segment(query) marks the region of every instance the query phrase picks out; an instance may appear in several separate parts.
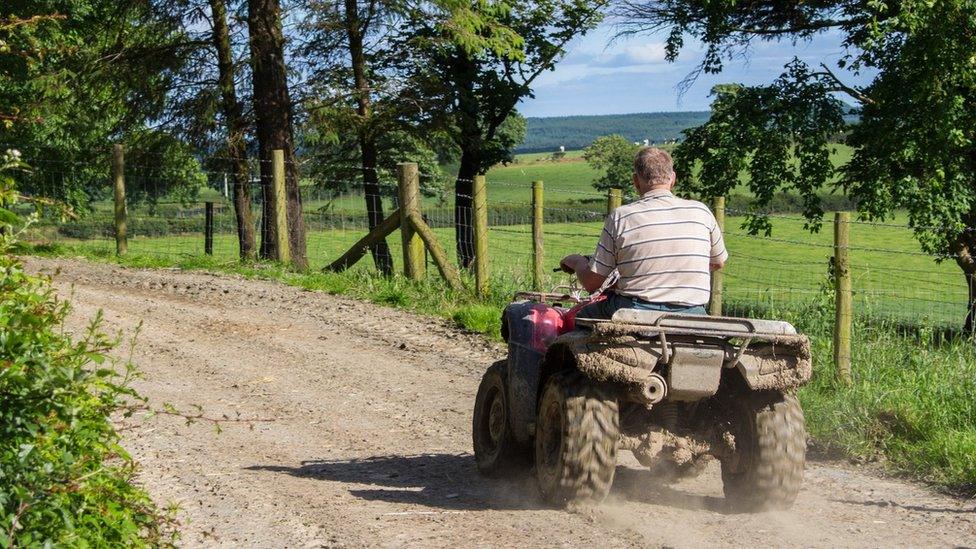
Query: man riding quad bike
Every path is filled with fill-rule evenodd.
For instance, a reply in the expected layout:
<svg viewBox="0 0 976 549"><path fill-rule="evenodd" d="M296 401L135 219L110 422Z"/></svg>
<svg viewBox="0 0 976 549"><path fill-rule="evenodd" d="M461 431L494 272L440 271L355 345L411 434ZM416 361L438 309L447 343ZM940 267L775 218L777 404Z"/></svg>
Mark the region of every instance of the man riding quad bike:
<svg viewBox="0 0 976 549"><path fill-rule="evenodd" d="M803 414L793 391L811 378L810 342L786 322L706 316L703 305L709 300L709 271L721 267L727 257L721 234L710 211L701 203L675 198L670 191L676 181L669 155L660 149L641 149L635 161L634 183L642 198L609 214L594 257L572 255L563 259L560 268L576 275L590 297L560 293L520 293L504 313L501 333L509 345L508 358L490 366L479 387L473 417L473 443L478 470L489 477L503 474L534 459L539 488L544 499L559 506L599 502L608 494L615 474L617 449L630 449L641 464L652 467L668 461L677 471L695 471L706 459L719 459L726 498L742 510L790 507L801 486L805 459L806 437Z"/></svg>

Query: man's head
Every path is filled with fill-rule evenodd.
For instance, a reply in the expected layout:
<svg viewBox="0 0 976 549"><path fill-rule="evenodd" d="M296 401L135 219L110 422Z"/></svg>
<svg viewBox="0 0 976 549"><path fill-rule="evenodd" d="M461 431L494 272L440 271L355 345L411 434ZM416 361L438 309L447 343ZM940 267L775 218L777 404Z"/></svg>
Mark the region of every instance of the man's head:
<svg viewBox="0 0 976 549"><path fill-rule="evenodd" d="M634 161L634 170L633 183L637 191L641 195L654 189L664 189L669 190L674 186L676 175L673 169L673 161L669 153L659 148L651 147L645 147L638 151Z"/></svg>

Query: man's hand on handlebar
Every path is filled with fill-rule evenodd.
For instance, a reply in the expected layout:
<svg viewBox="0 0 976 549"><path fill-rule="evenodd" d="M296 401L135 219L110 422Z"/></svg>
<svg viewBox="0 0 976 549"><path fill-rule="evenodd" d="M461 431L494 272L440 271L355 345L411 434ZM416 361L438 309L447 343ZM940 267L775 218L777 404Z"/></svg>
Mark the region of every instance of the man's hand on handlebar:
<svg viewBox="0 0 976 549"><path fill-rule="evenodd" d="M578 273L589 270L589 258L580 254L572 254L563 258L560 263L560 267L556 271L560 270L566 273L571 274Z"/></svg>
<svg viewBox="0 0 976 549"><path fill-rule="evenodd" d="M607 277L594 272L590 268L590 258L579 254L571 254L562 259L560 263L560 270L576 275L580 283L587 291L591 293L599 290Z"/></svg>

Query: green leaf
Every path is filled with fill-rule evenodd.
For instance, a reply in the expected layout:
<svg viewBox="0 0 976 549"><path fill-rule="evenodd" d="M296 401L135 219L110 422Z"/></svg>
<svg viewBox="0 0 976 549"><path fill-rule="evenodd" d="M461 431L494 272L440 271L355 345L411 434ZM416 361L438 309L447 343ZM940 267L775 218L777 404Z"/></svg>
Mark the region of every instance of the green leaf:
<svg viewBox="0 0 976 549"><path fill-rule="evenodd" d="M11 211L4 208L0 207L0 225L17 225L20 221L20 217Z"/></svg>

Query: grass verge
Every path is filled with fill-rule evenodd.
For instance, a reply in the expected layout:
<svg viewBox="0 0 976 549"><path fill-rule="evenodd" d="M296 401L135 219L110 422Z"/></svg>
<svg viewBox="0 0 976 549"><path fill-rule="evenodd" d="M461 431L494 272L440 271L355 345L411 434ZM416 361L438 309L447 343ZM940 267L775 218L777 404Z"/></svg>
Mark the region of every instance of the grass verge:
<svg viewBox="0 0 976 549"><path fill-rule="evenodd" d="M858 319L855 326L853 385L838 385L833 374L831 353L832 293L828 289L803 301L793 301L767 306L753 301L729 301L728 314L786 319L813 339L814 380L799 392L807 418L808 428L816 447L861 461L879 462L889 470L969 495L976 495L976 347L973 342L949 332L917 325L910 328L877 320ZM275 264L244 264L199 256L167 257L132 255L121 258L103 250L58 245L24 248L23 253L46 256L79 257L139 268L177 267L186 270L206 270L277 281L311 290L337 294L451 319L463 328L499 340L500 313L515 291L530 286L526 280L512 276L494 280L487 297L480 299L448 289L434 275L419 283L396 276L387 279L364 267L340 273L295 273Z"/></svg>

